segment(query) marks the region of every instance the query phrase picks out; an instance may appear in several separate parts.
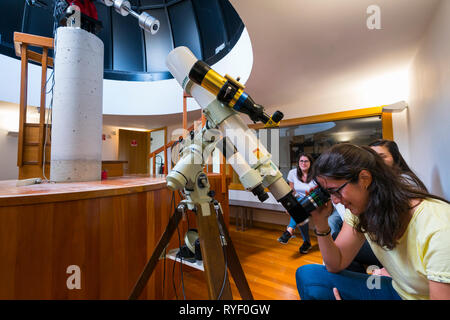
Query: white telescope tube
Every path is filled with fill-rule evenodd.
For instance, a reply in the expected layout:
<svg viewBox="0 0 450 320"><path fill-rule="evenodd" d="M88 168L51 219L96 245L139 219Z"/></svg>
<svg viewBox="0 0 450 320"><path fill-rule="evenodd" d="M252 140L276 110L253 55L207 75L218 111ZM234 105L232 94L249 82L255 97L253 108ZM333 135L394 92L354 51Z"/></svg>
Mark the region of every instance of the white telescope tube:
<svg viewBox="0 0 450 320"><path fill-rule="evenodd" d="M282 204L297 223L301 223L307 218L307 214L303 208L295 198L290 187L283 178L281 173L271 160L271 155L259 141L256 136L241 119L240 116L226 106L218 102L217 98L205 89L189 79L189 74L197 59L187 47L178 47L168 54L166 63L170 71L175 78L185 91L191 94L199 104L203 111L214 125L218 126L224 137L236 148L237 152L233 152L234 156L228 156L228 161L237 160L230 163L235 171L239 174L239 179L245 186L255 185L254 189L250 190L263 202L267 197L262 186L269 188L276 200ZM256 185L254 182L261 181L261 177L263 182Z"/></svg>
<svg viewBox="0 0 450 320"><path fill-rule="evenodd" d="M166 59L166 64L169 70L174 77L183 89L191 94L200 106L203 110L212 102L217 99L216 97L200 86L192 82L189 78L189 72L193 66L198 60L195 56L187 47L182 46L176 48L169 53Z"/></svg>
<svg viewBox="0 0 450 320"><path fill-rule="evenodd" d="M271 156L262 143L261 144L255 135L242 120L238 113L229 117L219 124L219 129L225 136L229 138L239 152L243 155L245 160L251 167L256 168L261 164L271 159Z"/></svg>
<svg viewBox="0 0 450 320"><path fill-rule="evenodd" d="M189 73L192 67L198 60L187 47L178 47L169 53L166 62L168 68L177 81L186 92L187 89L204 111L212 102L218 103L215 96L200 86L189 80ZM246 158L241 155L238 148L237 152L227 154L228 159L227 160L238 175L240 180L246 189L251 190L262 183L262 179L257 171L250 167ZM242 135L248 128L241 120L239 116L237 115L232 119L237 119L241 121L236 127ZM230 135L233 131L233 121L228 121L224 128L220 128L223 135L227 131L223 130L227 128ZM257 144L257 140L252 136L248 136L245 140L252 141L251 145L254 146ZM223 106L223 108L229 108L224 106ZM255 156L251 159L254 160Z"/></svg>
<svg viewBox="0 0 450 320"><path fill-rule="evenodd" d="M219 123L219 128L225 136L229 137L238 150L243 156L246 162L254 168L270 159L271 155L259 141L254 134L242 120L238 113L231 116ZM216 100L216 97L205 89L189 80L189 72L193 66L198 60L190 50L186 47L177 47L169 53L166 62L169 70L184 90L189 92L203 109L207 108L212 102ZM229 108L224 105L223 108Z"/></svg>

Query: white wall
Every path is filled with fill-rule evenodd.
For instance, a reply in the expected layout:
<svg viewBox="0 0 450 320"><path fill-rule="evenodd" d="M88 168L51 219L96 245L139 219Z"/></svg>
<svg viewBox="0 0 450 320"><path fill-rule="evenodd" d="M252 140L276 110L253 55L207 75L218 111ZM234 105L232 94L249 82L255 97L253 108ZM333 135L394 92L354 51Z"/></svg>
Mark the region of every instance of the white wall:
<svg viewBox="0 0 450 320"><path fill-rule="evenodd" d="M19 104L7 102L0 100L0 180L17 179L18 175L17 159L18 145L18 137L17 135L19 127ZM33 106L28 106L27 111L27 123L39 123L39 114L37 108Z"/></svg>
<svg viewBox="0 0 450 320"><path fill-rule="evenodd" d="M394 139L398 144L401 152L410 166L424 182L431 192L444 197L450 200L450 64L450 19L450 1L442 0L422 38L418 44L416 54L409 63L392 67L392 72L381 70L369 78L361 77L360 84L354 83L350 86L344 85L335 79L330 79L329 89L316 93L308 99L300 101L295 104L282 105L277 108L285 114L285 119L370 107L393 103L397 101L406 100L409 106L406 110L393 114ZM269 107L268 112L272 113L277 109Z"/></svg>
<svg viewBox="0 0 450 320"><path fill-rule="evenodd" d="M435 16L428 29L410 68L410 92L409 107L407 111L405 126L408 132L408 146L410 157L410 163L432 193L443 196L450 200L450 40L450 1L442 0Z"/></svg>
<svg viewBox="0 0 450 320"><path fill-rule="evenodd" d="M118 160L118 154L119 132L119 127L108 125L103 125L102 134L106 135L105 136L105 140L102 140L102 160L108 161L114 160Z"/></svg>
<svg viewBox="0 0 450 320"><path fill-rule="evenodd" d="M8 132L17 132L19 124L19 106L16 104L0 101L0 154L1 152L0 161L0 180L4 180L17 179L18 175L17 159L18 143L18 136L8 135Z"/></svg>
<svg viewBox="0 0 450 320"><path fill-rule="evenodd" d="M4 180L17 179L18 175L18 167L16 166L17 160L17 152L18 138L15 136L8 136L7 133L8 131L0 127L0 150L1 154L0 161L0 180Z"/></svg>
<svg viewBox="0 0 450 320"><path fill-rule="evenodd" d="M0 161L0 180L17 179L18 175L17 158L18 137L14 135L8 135L8 132L17 132L19 124L19 104L0 101L0 150L1 154ZM119 139L118 130L121 128L133 130L148 130L154 128L158 128L168 124L168 119L159 119L154 116L150 117L134 117L131 119L125 116L117 116L112 119L107 116L104 119L102 132L105 136L105 140L102 140L102 160L118 160L118 145ZM182 115L171 115L170 120L173 124L168 126L168 139L170 139L172 132L178 128L182 127ZM39 122L36 107L28 106L28 122ZM200 111L189 112L189 118L188 126L192 125L192 120L200 118ZM163 141L163 134L159 139Z"/></svg>
<svg viewBox="0 0 450 320"><path fill-rule="evenodd" d="M114 115L158 115L182 113L183 91L179 84L173 79L158 81L122 81L105 79L103 83L103 113ZM223 74L227 73L234 77L241 76L241 82L245 84L250 74L253 63L253 55L249 34L245 28L239 40L229 53L213 66L215 70ZM0 100L19 104L20 94L20 86L21 64L20 60L0 54ZM40 99L41 66L28 63L28 104L38 106ZM198 110L199 106L194 99L187 99L187 111ZM48 107L50 101L50 94L47 94L46 102ZM48 79L53 70L47 69Z"/></svg>

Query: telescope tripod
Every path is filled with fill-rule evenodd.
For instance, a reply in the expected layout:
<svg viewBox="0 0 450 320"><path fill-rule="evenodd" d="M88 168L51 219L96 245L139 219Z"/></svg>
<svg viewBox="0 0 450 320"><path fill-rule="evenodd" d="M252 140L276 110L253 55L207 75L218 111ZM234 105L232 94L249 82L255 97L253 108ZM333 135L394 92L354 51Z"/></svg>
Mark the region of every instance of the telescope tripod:
<svg viewBox="0 0 450 320"><path fill-rule="evenodd" d="M202 256L208 289L209 299L215 300L219 299L226 300L232 300L233 298L226 268L228 269L235 282L242 299L247 300L254 300L246 278L225 224L220 204L216 201L213 202L201 202L195 204L196 218ZM133 289L129 297L130 300L138 299L146 285L159 260L163 252L166 248L182 217L184 209L186 211L186 204L180 203L170 219L166 228L157 245Z"/></svg>

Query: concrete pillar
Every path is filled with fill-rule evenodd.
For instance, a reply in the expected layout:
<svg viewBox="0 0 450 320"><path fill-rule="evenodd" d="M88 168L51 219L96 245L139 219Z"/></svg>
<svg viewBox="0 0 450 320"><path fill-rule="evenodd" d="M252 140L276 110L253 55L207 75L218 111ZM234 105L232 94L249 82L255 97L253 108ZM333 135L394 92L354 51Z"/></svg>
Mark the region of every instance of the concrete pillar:
<svg viewBox="0 0 450 320"><path fill-rule="evenodd" d="M104 46L102 41L93 34L79 28L59 27L55 41L56 54L55 59L55 82L52 115L50 180L55 182L92 181L101 179L102 125L103 66Z"/></svg>

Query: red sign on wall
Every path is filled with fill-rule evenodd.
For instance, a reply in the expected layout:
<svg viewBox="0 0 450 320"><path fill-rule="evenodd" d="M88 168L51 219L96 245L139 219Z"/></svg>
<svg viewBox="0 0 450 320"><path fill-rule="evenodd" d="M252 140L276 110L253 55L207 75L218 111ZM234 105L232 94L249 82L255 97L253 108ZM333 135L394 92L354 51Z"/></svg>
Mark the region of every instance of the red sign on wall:
<svg viewBox="0 0 450 320"><path fill-rule="evenodd" d="M133 139L132 141L131 139L131 146L133 147L137 147L137 140Z"/></svg>

